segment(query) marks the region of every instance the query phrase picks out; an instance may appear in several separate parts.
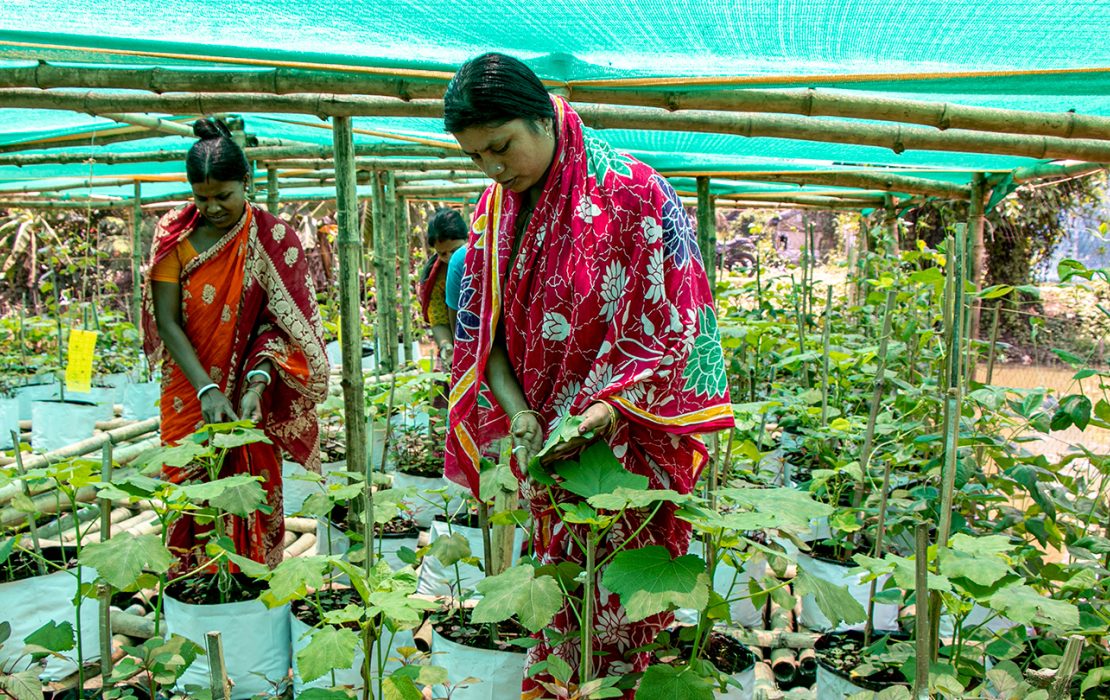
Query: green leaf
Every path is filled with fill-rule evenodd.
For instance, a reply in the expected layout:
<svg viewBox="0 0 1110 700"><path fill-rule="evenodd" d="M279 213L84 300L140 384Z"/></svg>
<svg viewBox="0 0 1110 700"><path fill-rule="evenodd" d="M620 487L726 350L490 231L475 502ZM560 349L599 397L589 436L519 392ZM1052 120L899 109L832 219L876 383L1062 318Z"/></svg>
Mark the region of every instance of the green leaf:
<svg viewBox="0 0 1110 700"><path fill-rule="evenodd" d="M540 451L532 460L541 462L560 447L574 440L584 437L592 437L592 433L584 435L579 432L579 428L583 420L582 416L574 416L567 414L559 423L554 430L552 430Z"/></svg>
<svg viewBox="0 0 1110 700"><path fill-rule="evenodd" d="M320 556L294 557L286 559L274 568L270 576L269 587L271 593L279 604L304 597L309 589L321 589L324 585L324 572L328 567L327 558Z"/></svg>
<svg viewBox="0 0 1110 700"><path fill-rule="evenodd" d="M1061 400L1058 412L1062 411L1067 414L1071 422L1081 430L1085 429L1089 423L1092 409L1092 404L1089 398L1083 395L1070 395L1065 397Z"/></svg>
<svg viewBox="0 0 1110 700"><path fill-rule="evenodd" d="M1080 693L1081 695L1092 689L1110 681L1110 666L1102 666L1088 671L1080 687Z"/></svg>
<svg viewBox="0 0 1110 700"><path fill-rule="evenodd" d="M394 674L384 679L382 688L383 700L422 700L424 696L413 679L407 676ZM297 697L297 700L304 698L303 694Z"/></svg>
<svg viewBox="0 0 1110 700"><path fill-rule="evenodd" d="M74 649L75 645L74 629L71 623L67 621L60 623L49 621L27 636L24 641L27 645L37 647L45 651L59 652L68 651Z"/></svg>
<svg viewBox="0 0 1110 700"><path fill-rule="evenodd" d="M44 696L42 683L35 668L7 675L0 675L0 689L6 695L16 700L43 700Z"/></svg>
<svg viewBox="0 0 1110 700"><path fill-rule="evenodd" d="M563 595L556 580L550 576L535 576L535 571L531 565L523 564L511 568L496 576L486 578L477 584L477 589L483 596L474 609L471 620L477 623L499 622L515 615L529 631L536 632L548 626L555 615L563 607Z"/></svg>
<svg viewBox="0 0 1110 700"><path fill-rule="evenodd" d="M707 679L702 677L687 665L675 666L664 664L656 664L648 667L643 676L639 688L635 694L635 700L714 700L714 685Z"/></svg>
<svg viewBox="0 0 1110 700"><path fill-rule="evenodd" d="M175 560L169 550L162 544L160 536L153 534L148 534L136 536L128 532L122 532L103 542L94 542L85 546L80 553L79 560L82 564L95 568L101 577L116 590L126 590L133 586L144 571L160 574L169 570Z"/></svg>
<svg viewBox="0 0 1110 700"><path fill-rule="evenodd" d="M1008 295L1014 290L1014 286L1002 284L988 287L979 292L977 295L980 299L987 300L999 298Z"/></svg>
<svg viewBox="0 0 1110 700"><path fill-rule="evenodd" d="M841 622L852 624L863 622L866 618L866 612L859 602L855 600L848 591L846 586L834 585L809 573L799 561L798 568L798 574L795 579L794 588L796 594L803 597L808 594L813 595L818 608L827 619L835 624Z"/></svg>
<svg viewBox="0 0 1110 700"><path fill-rule="evenodd" d="M359 641L358 633L350 629L325 626L312 633L309 643L297 653L298 668L302 679L307 682L320 678L334 669L348 668L354 663L355 649Z"/></svg>
<svg viewBox="0 0 1110 700"><path fill-rule="evenodd" d="M607 443L597 441L584 450L576 462L566 461L557 464L555 470L563 480L562 488L584 498L613 492L620 487L635 489L645 489L648 485L647 477L630 472L622 467Z"/></svg>
<svg viewBox="0 0 1110 700"><path fill-rule="evenodd" d="M848 431L851 427L851 423L847 419L841 418L837 418L830 422L829 427L832 430L840 432Z"/></svg>
<svg viewBox="0 0 1110 700"><path fill-rule="evenodd" d="M624 487L619 487L612 493L595 495L587 499L589 504L599 509L617 511L629 508L634 509L647 507L662 501L670 502L679 505L693 504L698 501L697 497L667 489L632 489Z"/></svg>
<svg viewBox="0 0 1110 700"><path fill-rule="evenodd" d="M972 537L959 532L950 539L949 548L942 548L939 552L940 573L949 578L966 578L981 586L992 586L1009 574L1010 567L1006 556L1014 549L1006 536L996 535Z"/></svg>
<svg viewBox="0 0 1110 700"><path fill-rule="evenodd" d="M413 597L409 591L399 590L390 591L374 591L369 595L367 612L371 617L381 614L398 627L409 628L416 627L423 619L427 611L436 609L441 606L437 603L429 600Z"/></svg>
<svg viewBox="0 0 1110 700"><path fill-rule="evenodd" d="M248 482L228 486L218 495L210 499L209 504L225 512L245 517L257 511L268 513L272 510L267 504L267 497L260 482L252 479Z"/></svg>
<svg viewBox="0 0 1110 700"><path fill-rule="evenodd" d="M336 689L310 688L296 695L296 700L350 700L350 695L345 691Z"/></svg>
<svg viewBox="0 0 1110 700"><path fill-rule="evenodd" d="M428 553L436 558L445 566L451 566L463 559L471 556L471 550L469 542L465 536L456 532L442 535L431 543Z"/></svg>
<svg viewBox="0 0 1110 700"><path fill-rule="evenodd" d="M1077 608L1073 605L1044 596L1032 588L1020 583L1014 583L1001 589L992 596L989 603L990 607L1018 623L1046 625L1061 629L1072 629L1078 625L1079 617Z"/></svg>
<svg viewBox="0 0 1110 700"><path fill-rule="evenodd" d="M272 444L263 431L259 429L247 427L237 427L229 432L220 432L215 434L212 439L212 442L215 447L222 449L228 449L258 443ZM240 421L240 426L244 423Z"/></svg>
<svg viewBox="0 0 1110 700"><path fill-rule="evenodd" d="M668 550L660 546L651 546L637 549L622 551L614 557L604 573L602 582L605 587L619 595L630 621L639 621L653 614L678 608L693 608L700 611L707 605L709 584L704 561L695 555L685 555L672 559Z"/></svg>

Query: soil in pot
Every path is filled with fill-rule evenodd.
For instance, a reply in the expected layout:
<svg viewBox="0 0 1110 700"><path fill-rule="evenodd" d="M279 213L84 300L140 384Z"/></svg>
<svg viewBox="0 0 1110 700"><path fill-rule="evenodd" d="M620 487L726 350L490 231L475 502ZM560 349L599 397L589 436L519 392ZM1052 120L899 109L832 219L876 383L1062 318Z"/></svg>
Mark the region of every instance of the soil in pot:
<svg viewBox="0 0 1110 700"><path fill-rule="evenodd" d="M867 651L876 649L876 645L909 639L907 634L886 634L874 636L870 647L865 647L863 641L863 633L858 631L849 631L822 635L815 643L815 650L819 667L818 692L822 700L826 697L832 698L837 696L827 690L822 694L821 671L829 672L835 677L834 681L844 681L863 690L880 691L893 685L908 685L906 678L898 668L885 667L873 674L866 676L853 675L856 671L871 660Z"/></svg>
<svg viewBox="0 0 1110 700"><path fill-rule="evenodd" d="M361 606L362 602L355 590L351 588L332 588L316 591L310 599L295 600L291 604L291 609L293 616L310 627L314 627L322 622L319 610L328 611L341 609L350 604ZM353 623L348 623L347 627L354 630L359 628Z"/></svg>
<svg viewBox="0 0 1110 700"><path fill-rule="evenodd" d="M490 632L491 624L461 624L457 615L448 615L444 613L435 613L432 617L433 626L438 634L455 643L472 648L524 654L525 649L510 642L514 640L528 638L531 634L513 618L497 623L497 640L493 639Z"/></svg>
<svg viewBox="0 0 1110 700"><path fill-rule="evenodd" d="M32 553L24 550L15 550L0 567L0 583L6 583L17 581L41 575L38 561ZM69 547L44 547L41 551L42 557L48 562L68 569L76 566L76 549ZM53 567L47 566L47 574L57 570Z"/></svg>
<svg viewBox="0 0 1110 700"><path fill-rule="evenodd" d="M268 588L265 582L255 580L241 573L230 574L231 584L226 600L221 600L221 592L219 588L219 577L214 574L202 574L171 584L166 590L167 595L183 603L194 605L214 605L222 603L235 603L257 600Z"/></svg>

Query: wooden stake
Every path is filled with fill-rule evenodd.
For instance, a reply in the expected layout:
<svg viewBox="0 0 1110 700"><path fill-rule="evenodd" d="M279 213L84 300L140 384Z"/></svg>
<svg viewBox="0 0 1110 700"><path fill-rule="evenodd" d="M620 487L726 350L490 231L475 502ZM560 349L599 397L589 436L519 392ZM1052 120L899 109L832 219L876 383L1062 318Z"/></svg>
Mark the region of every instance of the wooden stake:
<svg viewBox="0 0 1110 700"><path fill-rule="evenodd" d="M1081 635L1071 635L1068 640L1063 657L1057 670L1055 678L1049 689L1049 700L1064 700L1071 697L1070 688L1071 681L1077 671L1083 646L1085 641Z"/></svg>
<svg viewBox="0 0 1110 700"><path fill-rule="evenodd" d="M697 187L697 229L698 243L709 284L711 294L715 299L716 263L716 229L713 208L713 199L710 189L710 178L703 176L696 179Z"/></svg>
<svg viewBox="0 0 1110 700"><path fill-rule="evenodd" d="M874 379L872 396L869 407L868 419L860 454L861 479L857 484L853 499L853 508L859 508L862 502L866 485L869 479L868 475L875 429L878 414L885 388L885 368L892 327L894 307L897 295L896 290L888 290L884 311L882 331L878 353L876 374Z"/></svg>
<svg viewBox="0 0 1110 700"><path fill-rule="evenodd" d="M209 665L210 688L213 700L231 700L230 684L227 674L223 652L222 641L220 632L213 631L206 634L206 648Z"/></svg>
<svg viewBox="0 0 1110 700"><path fill-rule="evenodd" d="M918 523L915 530L915 599L916 603L915 624L915 665L916 671L912 694L914 700L929 700L928 682L930 663L933 651L930 642L930 624L929 595L927 586L928 566L928 523Z"/></svg>

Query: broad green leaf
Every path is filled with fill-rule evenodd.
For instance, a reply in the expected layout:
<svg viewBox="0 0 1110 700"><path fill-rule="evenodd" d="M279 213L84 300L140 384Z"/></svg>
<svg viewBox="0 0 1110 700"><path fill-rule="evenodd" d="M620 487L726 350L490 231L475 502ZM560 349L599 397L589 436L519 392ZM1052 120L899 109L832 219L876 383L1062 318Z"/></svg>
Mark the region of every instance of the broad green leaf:
<svg viewBox="0 0 1110 700"><path fill-rule="evenodd" d="M269 581L269 590L279 604L303 597L309 589L321 589L324 585L324 572L328 567L327 558L320 556L310 557L292 557L283 561L272 571Z"/></svg>
<svg viewBox="0 0 1110 700"><path fill-rule="evenodd" d="M174 562L174 557L162 543L159 535L149 534L136 536L128 532L122 532L103 542L93 542L83 548L79 557L80 563L94 568L107 583L117 590L130 589L145 570L158 574L168 571Z"/></svg>
<svg viewBox="0 0 1110 700"><path fill-rule="evenodd" d="M1110 666L1105 665L1088 671L1080 687L1081 695L1090 689L1098 687L1110 682Z"/></svg>
<svg viewBox="0 0 1110 700"><path fill-rule="evenodd" d="M803 597L808 594L812 594L818 608L827 619L834 623L843 622L849 624L863 622L866 618L866 613L863 607L851 595L845 586L834 585L809 573L799 561L798 572L794 585L796 594Z"/></svg>
<svg viewBox="0 0 1110 700"><path fill-rule="evenodd" d="M486 578L477 584L477 589L483 596L474 609L471 620L477 623L498 622L515 615L529 631L536 632L548 626L555 615L563 606L563 595L556 580L550 576L535 576L535 571L531 565L523 564L511 568L496 576Z"/></svg>
<svg viewBox="0 0 1110 700"><path fill-rule="evenodd" d="M350 700L351 696L348 692L336 689L314 688L309 688L296 695L296 700Z"/></svg>
<svg viewBox="0 0 1110 700"><path fill-rule="evenodd" d="M563 480L562 488L584 498L613 492L620 487L635 489L645 489L648 485L647 477L630 472L623 468L606 442L595 442L583 451L577 462L565 461L556 466L556 471Z"/></svg>
<svg viewBox="0 0 1110 700"><path fill-rule="evenodd" d="M334 669L348 668L353 664L356 647L359 641L358 634L350 629L325 626L313 632L309 643L297 653L298 668L302 679L307 682L320 678Z"/></svg>
<svg viewBox="0 0 1110 700"><path fill-rule="evenodd" d="M667 489L632 489L624 487L618 487L613 493L599 494L588 498L588 503L598 509L617 511L629 508L634 509L647 507L661 501L665 501L681 505L696 503L698 499L691 495L683 494Z"/></svg>
<svg viewBox="0 0 1110 700"><path fill-rule="evenodd" d="M966 578L981 586L992 586L1005 577L1010 571L1007 555L1013 551L1013 546L1007 537L1002 535L979 536L975 537L959 532L950 539L949 548L942 548L939 552L940 572L948 578Z"/></svg>
<svg viewBox="0 0 1110 700"><path fill-rule="evenodd" d="M672 559L668 550L660 546L650 546L643 548L623 551L614 557L604 573L602 582L605 587L619 595L630 621L642 620L653 614L678 608L693 608L700 611L707 605L709 585L704 560L694 555L685 555Z"/></svg>
<svg viewBox="0 0 1110 700"><path fill-rule="evenodd" d="M423 700L424 696L412 678L402 675L394 674L384 679L382 687L383 700ZM305 695L300 695L296 700L301 700Z"/></svg>
<svg viewBox="0 0 1110 700"><path fill-rule="evenodd" d="M368 601L368 613L371 617L381 613L397 627L408 629L416 626L422 621L426 612L441 607L438 603L429 600L413 597L409 592L398 590L390 591L375 591L370 594Z"/></svg>
<svg viewBox="0 0 1110 700"><path fill-rule="evenodd" d="M27 645L37 647L43 650L55 652L62 652L74 649L75 645L74 629L71 623L67 621L60 623L49 621L27 636L24 641Z"/></svg>
<svg viewBox="0 0 1110 700"><path fill-rule="evenodd" d="M219 542L211 541L205 547L207 554L214 558L221 555L240 568L243 573L251 578L264 580L270 576L271 572L268 566L236 553L232 549L224 548ZM227 544L233 544L228 539Z"/></svg>
<svg viewBox="0 0 1110 700"><path fill-rule="evenodd" d="M1 543L0 544L0 564L2 564L8 560L14 550L14 546L16 541L16 537L10 537ZM0 640L1 643L4 640Z"/></svg>
<svg viewBox="0 0 1110 700"><path fill-rule="evenodd" d="M1008 295L1014 290L1013 286L1004 284L991 286L984 289L975 296L985 300L996 299Z"/></svg>
<svg viewBox="0 0 1110 700"><path fill-rule="evenodd" d="M545 458L562 445L582 437L592 437L592 433L585 436L578 431L583 420L582 416L574 416L567 414L550 434L539 452L532 460L542 462Z"/></svg>
<svg viewBox="0 0 1110 700"><path fill-rule="evenodd" d="M471 550L469 542L465 536L458 532L440 536L431 543L428 553L436 558L445 566L451 566L461 560L471 556Z"/></svg>
<svg viewBox="0 0 1110 700"><path fill-rule="evenodd" d="M635 700L714 700L714 685L707 679L699 675L688 666L673 666L665 664L656 664L649 667L644 673L639 688L635 694Z"/></svg>
<svg viewBox="0 0 1110 700"><path fill-rule="evenodd" d="M851 423L847 419L841 418L837 418L830 422L829 427L832 430L841 432L848 431L851 427Z"/></svg>
<svg viewBox="0 0 1110 700"><path fill-rule="evenodd" d="M212 441L215 447L223 449L229 449L246 445L258 443L272 444L263 431L258 429L245 427L239 427L230 432L218 433L213 436Z"/></svg>
<svg viewBox="0 0 1110 700"><path fill-rule="evenodd" d="M38 678L37 670L33 669L0 676L0 691L14 700L44 700L42 681Z"/></svg>
<svg viewBox="0 0 1110 700"><path fill-rule="evenodd" d="M916 589L916 569L914 560L891 554L885 555L881 560L857 553L852 558L873 576L879 576L885 574L890 574L896 585L904 591L911 592ZM927 576L927 589L944 592L952 592L952 585L948 578L930 571Z"/></svg>
<svg viewBox="0 0 1110 700"><path fill-rule="evenodd" d="M1069 603L1055 600L1041 594L1029 586L1019 583L1015 583L999 590L990 598L990 607L1018 623L1046 625L1059 629L1072 629L1078 625L1079 617L1077 608Z"/></svg>
<svg viewBox="0 0 1110 700"><path fill-rule="evenodd" d="M309 517L321 517L329 515L336 506L336 502L330 498L326 493L317 491L310 494L305 498L298 512L298 515Z"/></svg>
<svg viewBox="0 0 1110 700"><path fill-rule="evenodd" d="M225 512L244 517L258 511L269 513L272 509L267 503L267 497L260 482L252 480L248 482L227 487L219 494L209 500L209 504Z"/></svg>

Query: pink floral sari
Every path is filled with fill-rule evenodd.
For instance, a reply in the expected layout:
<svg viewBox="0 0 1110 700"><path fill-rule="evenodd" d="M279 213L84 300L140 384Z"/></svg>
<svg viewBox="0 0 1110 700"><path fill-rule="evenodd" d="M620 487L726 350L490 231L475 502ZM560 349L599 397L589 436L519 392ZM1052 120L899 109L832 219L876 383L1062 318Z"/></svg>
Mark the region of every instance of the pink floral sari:
<svg viewBox="0 0 1110 700"><path fill-rule="evenodd" d="M649 167L615 150L583 130L579 117L562 98L554 98L558 142L550 174L510 270L509 258L522 196L492 185L481 198L472 223L471 246L463 279L456 342L446 466L446 476L478 493L478 462L482 446L507 434L507 418L483 388L486 365L499 323L503 323L507 354L530 407L538 412L549 431L563 416L579 414L596 401L610 402L623 418L608 441L624 468L647 477L652 487L690 492L707 458L706 448L695 435L729 428L733 423L724 365L712 299L689 216L671 186ZM626 652L651 641L671 615L660 615L635 623L628 621L617 597L599 586L594 623L599 675L617 675L644 669L649 656ZM674 556L687 553L691 529L666 506L630 541L645 516L629 512L600 545L599 561L616 546L665 545ZM542 562L584 561L584 555L555 514L545 491L523 493L532 506L535 552ZM529 651L529 665L553 653L577 667L577 644L568 643L551 648L543 642ZM561 633L576 629L574 615L564 608L551 626ZM524 698L542 697L543 690L531 679L525 681ZM557 488L556 501L575 497Z"/></svg>

